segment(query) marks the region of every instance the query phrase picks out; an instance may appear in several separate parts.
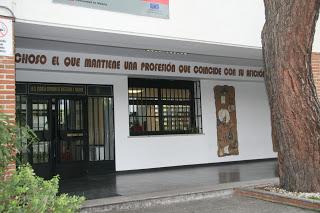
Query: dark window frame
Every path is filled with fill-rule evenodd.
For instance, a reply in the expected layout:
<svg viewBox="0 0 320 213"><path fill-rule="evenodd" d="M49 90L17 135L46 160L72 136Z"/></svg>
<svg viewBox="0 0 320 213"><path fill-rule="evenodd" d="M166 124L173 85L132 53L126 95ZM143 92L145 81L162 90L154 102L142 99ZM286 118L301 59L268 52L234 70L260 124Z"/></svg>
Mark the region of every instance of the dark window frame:
<svg viewBox="0 0 320 213"><path fill-rule="evenodd" d="M202 124L201 93L200 88L200 81L167 80L153 79L146 79L130 78L128 82L129 110L129 128L130 136L157 135L189 134L199 134L203 133ZM145 131L144 129L141 131L132 131L131 128L132 123L139 118L143 120L145 116L130 114L130 108L135 106L158 106L158 116L151 116L154 118L158 118L159 125L159 129L154 131ZM139 97L130 95L130 91L140 88L145 90L150 89L157 89L157 96L153 100L149 97L140 97L141 99L133 100L135 98L139 98ZM175 100L176 96L171 96L168 98L167 94L162 97L162 91L172 90L177 89L186 96L186 94L189 94L189 98L185 99ZM163 114L164 106L178 108L177 114L185 112L188 116L184 115L166 116ZM169 120L169 118L174 119L178 119L179 127L178 131L175 123L174 129L172 129L166 130L164 124L165 116ZM189 120L190 124L186 130L180 130L180 118ZM186 128L183 124L182 128ZM187 108L189 108L189 113L187 109ZM173 100L170 98L173 97Z"/></svg>

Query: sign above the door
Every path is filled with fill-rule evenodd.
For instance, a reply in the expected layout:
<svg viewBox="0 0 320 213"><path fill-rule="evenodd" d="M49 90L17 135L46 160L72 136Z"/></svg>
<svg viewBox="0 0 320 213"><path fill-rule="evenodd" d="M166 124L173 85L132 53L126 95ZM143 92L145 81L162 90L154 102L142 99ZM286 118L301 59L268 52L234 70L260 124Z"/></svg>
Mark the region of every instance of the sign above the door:
<svg viewBox="0 0 320 213"><path fill-rule="evenodd" d="M264 81L264 72L261 67L252 67L225 65L191 62L172 60L153 59L145 58L139 58L116 56L78 53L27 49L17 49L15 56L17 70L30 70L53 71L78 72L97 73L125 75L137 75L175 77L211 79L257 81Z"/></svg>
<svg viewBox="0 0 320 213"><path fill-rule="evenodd" d="M28 89L29 94L36 94L55 95L57 94L62 95L60 94L69 95L85 95L86 93L86 89L84 85L75 85L55 84L41 84L33 83L35 84L30 84Z"/></svg>
<svg viewBox="0 0 320 213"><path fill-rule="evenodd" d="M99 97L112 97L113 95L113 87L111 86L99 85L89 85L67 84L63 84L43 83L17 83L16 86L16 94L25 95L29 94L32 95L82 95L80 96L86 95L92 97L96 96Z"/></svg>
<svg viewBox="0 0 320 213"><path fill-rule="evenodd" d="M91 1L83 0L53 0L53 2L58 3L89 8L106 10L115 12L119 12L137 15L144 16L167 19L169 18L169 0L89 0Z"/></svg>

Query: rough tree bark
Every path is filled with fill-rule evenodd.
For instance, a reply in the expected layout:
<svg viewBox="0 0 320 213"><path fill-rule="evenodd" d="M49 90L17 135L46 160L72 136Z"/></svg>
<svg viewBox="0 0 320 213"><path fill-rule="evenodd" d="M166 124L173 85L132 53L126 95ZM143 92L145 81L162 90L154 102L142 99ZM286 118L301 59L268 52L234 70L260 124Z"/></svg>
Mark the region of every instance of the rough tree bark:
<svg viewBox="0 0 320 213"><path fill-rule="evenodd" d="M317 96L312 74L311 61L312 46L314 37L315 27L319 12L320 0L264 0L265 5L266 21L262 34L263 52L265 64L265 79L271 112L272 126L272 136L274 144L274 148L278 148L278 155L280 182L280 186L285 189L291 191L320 192L320 105Z"/></svg>

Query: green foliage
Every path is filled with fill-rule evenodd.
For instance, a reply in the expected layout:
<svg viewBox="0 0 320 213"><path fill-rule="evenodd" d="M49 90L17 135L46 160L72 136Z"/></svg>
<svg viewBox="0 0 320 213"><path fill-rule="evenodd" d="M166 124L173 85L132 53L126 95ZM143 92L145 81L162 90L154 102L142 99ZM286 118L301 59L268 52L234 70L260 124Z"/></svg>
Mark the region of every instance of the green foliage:
<svg viewBox="0 0 320 213"><path fill-rule="evenodd" d="M10 122L7 116L1 113L0 114L0 176L4 171L8 163L12 162L16 160L16 154L26 149L27 149L28 145L29 144L37 141L37 138L35 134L30 128L26 127L17 128L16 126L11 123Z"/></svg>
<svg viewBox="0 0 320 213"><path fill-rule="evenodd" d="M50 180L44 180L43 178L36 176L30 165L21 165L9 180L3 180L5 169L8 164L17 160L16 156L28 147L29 144L38 141L34 132L27 127L17 128L16 126L9 122L8 117L0 113L0 212L17 213L32 213L55 212L72 213L79 209L84 200L84 197L70 196L63 194L58 196L59 178L58 176L54 177Z"/></svg>
<svg viewBox="0 0 320 213"><path fill-rule="evenodd" d="M319 200L320 202L320 197L315 196L311 196L307 198L314 200Z"/></svg>
<svg viewBox="0 0 320 213"><path fill-rule="evenodd" d="M45 180L42 178L35 175L30 165L25 165L20 167L19 167L17 172L7 181L2 181L0 184L0 212L17 213L19 212L24 213L33 213L35 212L40 213L44 212L71 213L76 211L80 207L82 202L84 201L84 197L70 196L64 194L57 196L58 191L59 179L57 176L52 178L51 180Z"/></svg>

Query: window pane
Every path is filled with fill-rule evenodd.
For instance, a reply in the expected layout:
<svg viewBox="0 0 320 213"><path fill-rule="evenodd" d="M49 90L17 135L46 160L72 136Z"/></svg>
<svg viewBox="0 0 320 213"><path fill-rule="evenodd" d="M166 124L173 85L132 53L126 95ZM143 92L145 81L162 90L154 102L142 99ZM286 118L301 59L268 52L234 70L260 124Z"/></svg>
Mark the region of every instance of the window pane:
<svg viewBox="0 0 320 213"><path fill-rule="evenodd" d="M164 129L167 130L187 130L191 127L190 120L191 122L190 115L190 106L188 105L165 105L163 106L164 124Z"/></svg>
<svg viewBox="0 0 320 213"><path fill-rule="evenodd" d="M27 116L27 99L26 95L16 95L16 122L18 127L22 127L26 126ZM21 146L25 148L18 154L18 158L19 157L21 163L25 163L28 162L28 150L26 146L28 143L28 141L27 140L23 140L22 142L21 140Z"/></svg>
<svg viewBox="0 0 320 213"><path fill-rule="evenodd" d="M171 134L194 133L202 133L202 123L200 93L200 86L199 82L183 81L155 80L147 79L129 79L129 88L128 92L129 100L129 119L130 135Z"/></svg>
<svg viewBox="0 0 320 213"><path fill-rule="evenodd" d="M88 97L88 121L89 143L89 161L95 161L114 160L114 151L113 118L113 103L111 97Z"/></svg>

